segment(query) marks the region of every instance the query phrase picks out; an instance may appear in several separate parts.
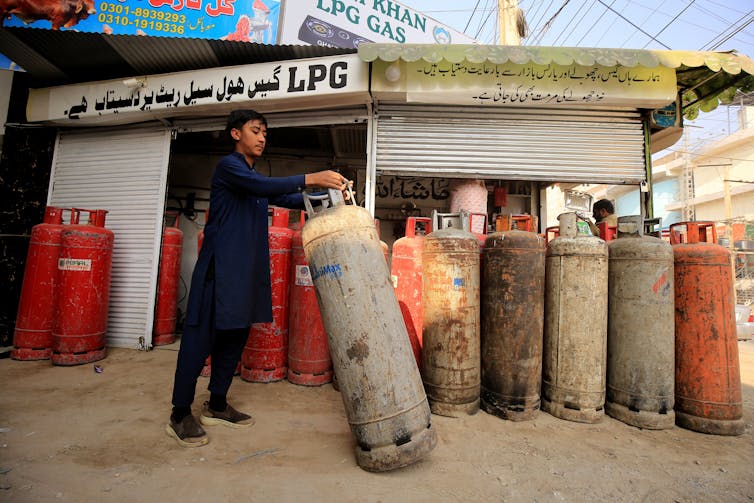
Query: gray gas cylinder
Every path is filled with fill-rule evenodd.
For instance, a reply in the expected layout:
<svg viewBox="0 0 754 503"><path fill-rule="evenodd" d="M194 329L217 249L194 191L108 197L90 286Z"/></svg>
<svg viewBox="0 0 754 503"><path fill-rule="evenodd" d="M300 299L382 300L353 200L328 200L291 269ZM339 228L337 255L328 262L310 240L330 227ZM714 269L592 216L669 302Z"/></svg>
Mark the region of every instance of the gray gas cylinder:
<svg viewBox="0 0 754 503"><path fill-rule="evenodd" d="M306 202L311 217L303 227L302 238L326 332L334 368L349 424L357 443L355 450L358 466L369 471L386 471L414 463L430 452L436 445L436 433L431 427L430 409L399 306L396 298L373 219L366 209L344 203L338 191L328 191L331 206L314 213L307 197Z"/></svg>
<svg viewBox="0 0 754 503"><path fill-rule="evenodd" d="M606 382L607 299L608 281L608 254L606 242L597 237L577 235L576 213L564 213L558 217L560 221L560 236L551 241L547 250L545 274L545 325L543 343L543 361L542 410L562 419L580 422L593 423L599 421L604 415L604 405Z"/></svg>
<svg viewBox="0 0 754 503"><path fill-rule="evenodd" d="M608 325L606 413L627 424L647 429L664 429L673 427L675 422L674 406L675 352L674 317L674 255L671 245L658 238L643 235L643 224L640 216L618 218L618 239L609 242Z"/></svg>
<svg viewBox="0 0 754 503"><path fill-rule="evenodd" d="M422 375L432 412L439 415L455 417L461 414L472 414L478 411L480 400L480 291L479 244L475 235L459 228L447 228L434 231L425 237L422 254L423 276L422 308L423 320Z"/></svg>

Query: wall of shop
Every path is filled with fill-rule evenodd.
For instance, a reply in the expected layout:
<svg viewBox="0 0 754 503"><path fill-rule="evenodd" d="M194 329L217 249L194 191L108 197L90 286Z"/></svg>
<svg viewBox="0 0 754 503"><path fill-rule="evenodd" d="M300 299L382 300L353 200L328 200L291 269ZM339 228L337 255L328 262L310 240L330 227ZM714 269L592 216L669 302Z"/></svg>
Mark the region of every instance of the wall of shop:
<svg viewBox="0 0 754 503"><path fill-rule="evenodd" d="M0 277L4 278L3 286L0 290L0 347L11 345L15 324L31 230L33 226L42 222L47 197L56 133L55 128L22 128L5 126L4 147L0 156L0 214L3 218L0 222Z"/></svg>

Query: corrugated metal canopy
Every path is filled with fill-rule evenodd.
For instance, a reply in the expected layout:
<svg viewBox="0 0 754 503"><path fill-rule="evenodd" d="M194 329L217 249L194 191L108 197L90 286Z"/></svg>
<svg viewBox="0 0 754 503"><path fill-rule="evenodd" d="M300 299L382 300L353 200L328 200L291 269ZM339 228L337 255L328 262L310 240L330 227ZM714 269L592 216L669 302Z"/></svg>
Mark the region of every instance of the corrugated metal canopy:
<svg viewBox="0 0 754 503"><path fill-rule="evenodd" d="M200 69L318 57L354 53L354 49L331 48L314 46L274 45L203 39L175 38L128 35L116 35L18 27L0 28L0 51L26 71L29 86L40 87Z"/></svg>
<svg viewBox="0 0 754 503"><path fill-rule="evenodd" d="M422 60L433 63L445 60L455 64L465 60L474 63L490 62L496 64L512 63L517 64L532 63L542 65L553 64L590 66L594 65L635 67L640 66L651 68L662 66L676 70L679 91L684 93L684 112L691 119L698 109L709 112L721 104L730 103L738 90L746 92L754 90L754 61L747 57L731 52L718 52L585 48L520 46L408 44L379 44L369 43L359 45L358 54L362 60L370 62L378 59L389 62L400 60L411 62Z"/></svg>

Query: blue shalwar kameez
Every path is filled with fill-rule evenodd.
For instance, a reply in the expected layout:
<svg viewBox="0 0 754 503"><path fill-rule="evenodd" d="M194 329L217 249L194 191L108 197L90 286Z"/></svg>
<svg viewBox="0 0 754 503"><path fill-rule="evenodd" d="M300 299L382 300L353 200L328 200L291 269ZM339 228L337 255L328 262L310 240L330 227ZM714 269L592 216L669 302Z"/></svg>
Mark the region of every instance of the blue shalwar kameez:
<svg viewBox="0 0 754 503"><path fill-rule="evenodd" d="M177 407L188 407L193 402L197 380L208 355L212 357L212 371L208 388L212 394L226 395L252 324L272 321L271 291L268 234L268 204L299 209L304 207L301 191L305 188L305 175L285 177L265 177L248 164L243 154L235 152L220 160L212 177L209 218L204 230L204 239L193 274L187 307L187 311L175 374L172 404Z"/></svg>

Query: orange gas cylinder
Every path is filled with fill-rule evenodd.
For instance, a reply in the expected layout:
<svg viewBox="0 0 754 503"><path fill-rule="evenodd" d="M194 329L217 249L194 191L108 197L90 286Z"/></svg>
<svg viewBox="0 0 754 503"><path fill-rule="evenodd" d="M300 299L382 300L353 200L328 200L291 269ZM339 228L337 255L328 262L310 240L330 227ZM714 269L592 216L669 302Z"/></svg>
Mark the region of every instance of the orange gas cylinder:
<svg viewBox="0 0 754 503"><path fill-rule="evenodd" d="M53 340L51 360L54 365L76 365L101 360L106 356L105 339L109 302L110 279L114 236L113 232L104 227L107 210L82 210L73 208L72 224L61 232L61 253L58 262L59 283L55 315L52 332ZM78 223L80 211L90 211L89 223L82 225Z"/></svg>
<svg viewBox="0 0 754 503"><path fill-rule="evenodd" d="M252 325L241 359L241 379L253 382L270 382L282 380L287 376L288 364L289 297L290 293L291 251L293 232L288 226L289 210L282 208L272 207L272 220L269 233L270 272L273 322L267 323L259 323Z"/></svg>
<svg viewBox="0 0 754 503"><path fill-rule="evenodd" d="M496 216L495 221L495 228L496 232L502 232L512 230L519 230L533 232L534 228L533 219L531 215L523 214L501 214Z"/></svg>
<svg viewBox="0 0 754 503"><path fill-rule="evenodd" d="M290 288L290 312L288 358L288 379L291 383L300 385L317 386L330 382L333 377L333 369L328 342L315 292L310 270L304 252L301 235L301 229L304 224L305 212L301 211L300 227L293 232L291 250L291 268L292 282Z"/></svg>
<svg viewBox="0 0 754 503"><path fill-rule="evenodd" d="M676 425L703 433L726 435L738 435L744 433L743 411L735 317L734 284L732 275L730 252L717 243L714 222L681 222L670 226L671 243L674 251L675 285L675 398ZM680 232L683 226L687 232Z"/></svg>
<svg viewBox="0 0 754 503"><path fill-rule="evenodd" d="M47 206L43 221L32 228L14 333L14 348L11 353L12 358L18 360L36 360L49 359L52 346L52 329L56 297L57 269L61 246L61 232L65 227L62 223L63 209L51 206Z"/></svg>
<svg viewBox="0 0 754 503"><path fill-rule="evenodd" d="M431 219L423 217L409 217L406 221L405 236L395 241L393 245L391 268L391 279L406 326L412 349L418 365L421 366L422 329L423 329L422 314L422 255L424 236L432 231ZM417 234L416 230L417 224L423 224L423 234Z"/></svg>
<svg viewBox="0 0 754 503"><path fill-rule="evenodd" d="M549 242L558 237L559 237L559 231L560 227L558 226L550 226L552 227L547 227L545 231L545 243L549 245Z"/></svg>
<svg viewBox="0 0 754 503"><path fill-rule="evenodd" d="M174 217L174 224L163 229L162 243L159 267L159 271L152 341L154 346L174 343L176 337L175 332L177 317L178 289L179 289L183 234L179 227L179 214L174 213L169 215Z"/></svg>

